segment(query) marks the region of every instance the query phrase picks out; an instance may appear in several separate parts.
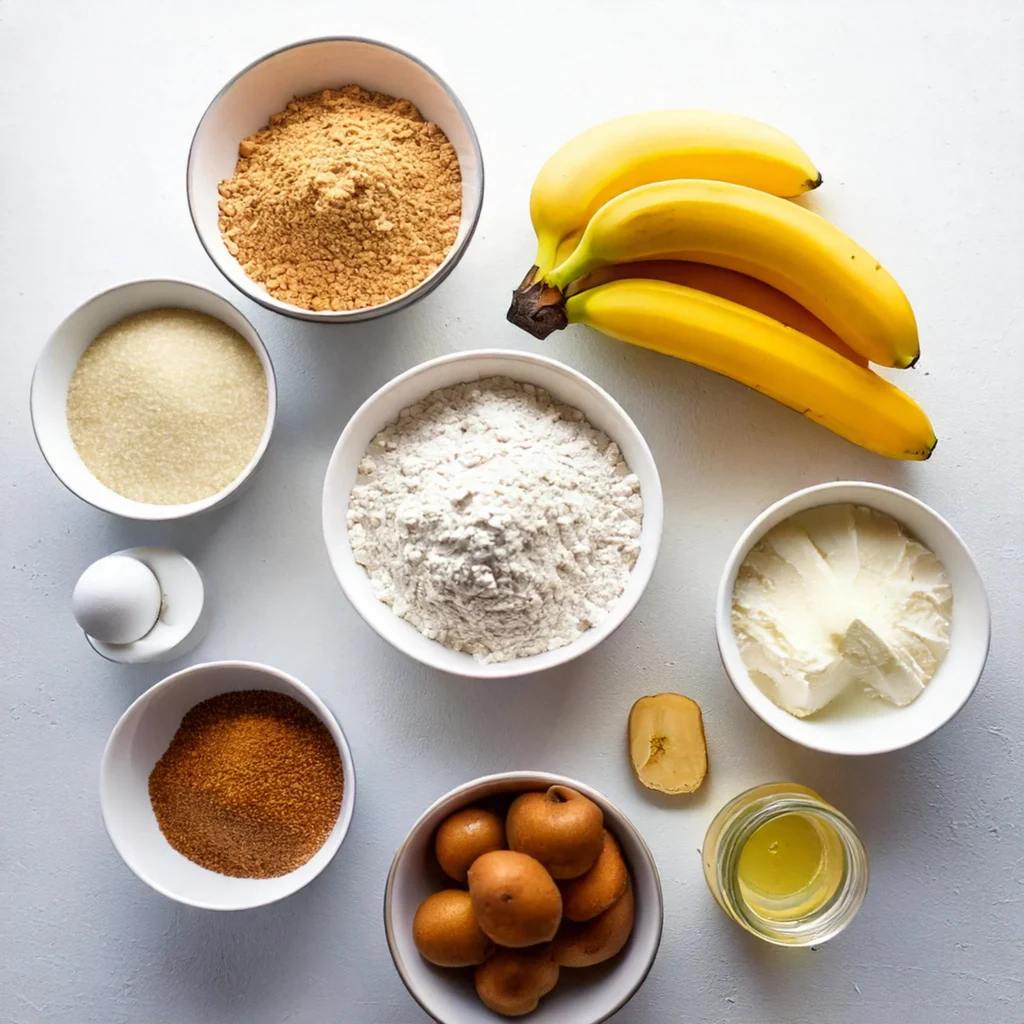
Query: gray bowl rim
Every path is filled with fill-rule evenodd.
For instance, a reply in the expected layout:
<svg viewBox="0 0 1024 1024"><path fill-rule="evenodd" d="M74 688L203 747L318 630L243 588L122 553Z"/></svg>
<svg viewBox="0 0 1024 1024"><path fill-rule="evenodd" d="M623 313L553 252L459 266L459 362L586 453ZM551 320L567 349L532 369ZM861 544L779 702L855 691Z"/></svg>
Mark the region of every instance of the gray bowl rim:
<svg viewBox="0 0 1024 1024"><path fill-rule="evenodd" d="M278 415L278 387L276 371L269 351L260 334L251 321L230 299L209 287L184 278L156 277L126 280L103 289L82 301L62 318L50 333L34 364L29 390L29 414L34 438L38 449L54 477L74 496L96 510L129 521L152 523L181 521L213 511L229 500L258 469L270 445ZM113 511L86 498L71 487L50 461L40 440L33 409L32 398L41 361L55 334L65 322L75 316L90 303L121 289L146 284L167 284L184 285L204 291L220 299L233 308L248 326L257 340L269 371L267 377L268 389L273 395L273 411L268 417L269 426L266 445L249 471L235 480L217 502L202 509L165 517L142 516Z"/></svg>
<svg viewBox="0 0 1024 1024"><path fill-rule="evenodd" d="M313 689L291 674L268 664L241 659L223 659L188 665L166 676L142 692L125 710L118 719L109 735L100 758L99 791L101 817L108 840L123 862L136 877L164 897L182 905L224 913L238 913L279 902L300 891L321 876L337 855L349 833L355 815L357 796L357 773L350 745L343 728L331 708ZM157 690L171 685L181 677L197 671L211 669L229 668L250 670L255 673L274 676L285 681L313 702L315 714L328 726L333 725L340 737L339 754L344 765L346 755L351 769L351 778L345 777L345 792L351 795L341 835L334 851L318 872L293 891L271 899L237 908L233 908L182 900L139 871L125 856L111 834L103 796L103 779L108 760L112 752L114 739L130 713ZM338 820L346 813L344 794Z"/></svg>
<svg viewBox="0 0 1024 1024"><path fill-rule="evenodd" d="M334 324L350 323L374 319L397 312L430 293L448 277L462 259L477 229L483 206L485 190L485 171L482 151L474 125L461 101L443 78L429 65L405 49L373 38L355 35L329 35L313 37L283 45L253 60L230 78L217 92L200 117L190 143L186 167L186 196L191 221L200 244L218 271L233 288L268 310L291 318L315 323ZM286 309L273 305L260 295L258 286L254 282L251 290L243 289L225 273L199 230L193 202L193 157L199 132L206 118L227 92L239 79L263 62L291 50L326 42L352 42L363 43L391 51L413 62L429 74L442 88L466 126L476 161L479 193L470 223L462 241L449 252L441 266L414 288L381 305L352 310L318 312L284 304Z"/></svg>
<svg viewBox="0 0 1024 1024"><path fill-rule="evenodd" d="M625 1006L642 986L652 970L659 951L664 929L664 898L660 874L652 851L632 821L618 805L600 791L569 777L542 771L513 770L479 777L454 788L435 800L416 820L395 852L386 882L383 904L383 916L387 945L394 965L408 993L426 1014L438 1024L451 1024L433 1015L419 998L407 976L404 965L397 951L390 914L393 887L399 861L411 841L412 835L423 820L442 805L457 797L469 794L472 790L497 783L516 782L562 785L575 789L592 799L609 804L620 814L625 825L631 832L644 854L653 876L657 907L657 932L653 955L642 973L626 995L610 1011L591 1023L602 1024Z"/></svg>
<svg viewBox="0 0 1024 1024"><path fill-rule="evenodd" d="M773 502L756 515L742 532L730 551L721 576L714 605L716 644L724 671L734 690L747 708L763 724L790 742L831 756L860 758L892 753L915 746L948 725L960 712L977 689L991 650L991 606L980 570L971 550L952 524L923 500L900 488L864 480L841 479L807 486L790 493ZM726 660L723 644L725 630L725 608L731 607L731 596L739 566L762 534L761 525L777 510L807 495L820 494L823 498L821 505L829 505L828 492L852 486L869 491L894 493L907 500L946 528L967 556L969 562L982 584L985 620L984 652L978 674L970 686L966 688L959 703L948 716L927 733L909 741L863 751L837 751L830 746L792 738L781 733L763 718L734 677ZM874 507L865 499L865 506Z"/></svg>

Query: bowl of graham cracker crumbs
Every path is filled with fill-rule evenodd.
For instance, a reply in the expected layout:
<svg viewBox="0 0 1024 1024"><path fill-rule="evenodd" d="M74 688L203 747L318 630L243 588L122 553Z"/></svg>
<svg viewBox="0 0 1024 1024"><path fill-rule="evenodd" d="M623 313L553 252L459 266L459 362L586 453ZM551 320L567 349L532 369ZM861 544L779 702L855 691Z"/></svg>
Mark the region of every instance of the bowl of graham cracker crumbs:
<svg viewBox="0 0 1024 1024"><path fill-rule="evenodd" d="M253 662L227 661L194 665L169 676L142 694L126 711L113 730L104 751L100 771L100 801L105 827L117 852L138 877L163 895L194 907L216 910L249 909L287 897L313 880L332 860L348 831L355 805L356 779L353 760L344 733L332 713L310 688L282 671Z"/></svg>
<svg viewBox="0 0 1024 1024"><path fill-rule="evenodd" d="M483 197L483 162L478 141L468 115L450 88L419 59L385 44L357 37L317 39L284 47L254 62L231 79L212 101L197 127L188 158L187 191L192 220L203 247L224 276L249 298L286 316L318 322L362 321L404 308L439 286L462 257L477 225Z"/></svg>

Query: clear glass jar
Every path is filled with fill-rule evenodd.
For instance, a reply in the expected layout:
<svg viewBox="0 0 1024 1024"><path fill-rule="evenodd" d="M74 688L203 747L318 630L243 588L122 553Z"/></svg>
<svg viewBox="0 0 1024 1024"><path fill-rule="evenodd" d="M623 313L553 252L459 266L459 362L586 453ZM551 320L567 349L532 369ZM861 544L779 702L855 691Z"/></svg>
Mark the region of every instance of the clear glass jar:
<svg viewBox="0 0 1024 1024"><path fill-rule="evenodd" d="M820 944L840 933L855 916L868 890L868 856L851 822L810 788L794 783L775 783L757 786L735 797L717 814L706 834L702 854L705 876L711 892L727 915L751 933L776 945L807 946Z"/></svg>

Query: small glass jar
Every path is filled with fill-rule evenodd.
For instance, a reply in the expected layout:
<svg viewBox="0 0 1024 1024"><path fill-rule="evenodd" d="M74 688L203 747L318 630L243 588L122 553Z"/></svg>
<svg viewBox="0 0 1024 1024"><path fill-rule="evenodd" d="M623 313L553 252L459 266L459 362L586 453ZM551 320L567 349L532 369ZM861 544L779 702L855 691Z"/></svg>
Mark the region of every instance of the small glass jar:
<svg viewBox="0 0 1024 1024"><path fill-rule="evenodd" d="M702 852L705 877L714 897L726 914L751 933L778 946L807 946L820 944L840 933L856 915L868 890L868 856L851 822L810 788L794 783L775 783L757 786L735 797L720 810L707 831Z"/></svg>

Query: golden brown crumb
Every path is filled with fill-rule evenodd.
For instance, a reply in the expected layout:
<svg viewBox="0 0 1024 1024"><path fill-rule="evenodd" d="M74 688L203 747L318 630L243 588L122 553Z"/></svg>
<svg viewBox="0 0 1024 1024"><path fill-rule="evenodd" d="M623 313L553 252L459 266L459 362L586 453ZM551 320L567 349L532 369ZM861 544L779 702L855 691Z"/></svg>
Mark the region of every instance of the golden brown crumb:
<svg viewBox="0 0 1024 1024"><path fill-rule="evenodd" d="M349 86L294 99L262 129L241 142L235 174L220 184L219 227L226 246L248 275L278 300L315 311L348 310L382 304L409 291L437 269L455 242L461 217L461 175L455 150L438 126L425 121L411 102Z"/></svg>

